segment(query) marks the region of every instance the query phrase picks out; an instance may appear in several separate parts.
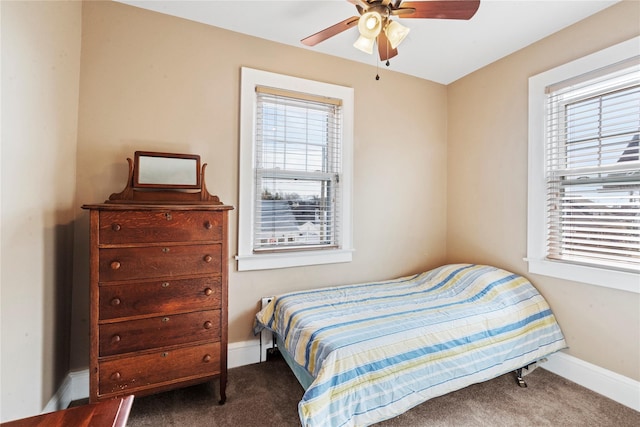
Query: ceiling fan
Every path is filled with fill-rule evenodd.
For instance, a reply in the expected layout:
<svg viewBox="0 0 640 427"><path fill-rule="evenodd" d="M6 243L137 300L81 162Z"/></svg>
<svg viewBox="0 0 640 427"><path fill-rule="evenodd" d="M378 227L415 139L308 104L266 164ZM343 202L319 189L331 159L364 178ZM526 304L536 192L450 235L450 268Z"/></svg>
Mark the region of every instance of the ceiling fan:
<svg viewBox="0 0 640 427"><path fill-rule="evenodd" d="M398 54L397 47L405 38L410 29L391 19L394 15L400 18L411 18L452 19L467 20L471 19L479 8L480 0L442 0L420 1L385 0L346 0L350 3L354 4L360 16L353 16L301 40L302 43L308 46L313 46L346 30L358 26L360 35L353 46L372 55L374 45L377 40L378 51L381 61L387 61Z"/></svg>

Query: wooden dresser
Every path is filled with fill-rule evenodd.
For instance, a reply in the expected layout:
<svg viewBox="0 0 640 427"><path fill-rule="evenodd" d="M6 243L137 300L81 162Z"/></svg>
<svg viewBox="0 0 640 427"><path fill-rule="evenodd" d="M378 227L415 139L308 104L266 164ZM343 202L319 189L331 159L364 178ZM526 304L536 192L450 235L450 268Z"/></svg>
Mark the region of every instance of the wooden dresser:
<svg viewBox="0 0 640 427"><path fill-rule="evenodd" d="M125 395L144 395L218 379L220 388L220 403L224 403L227 377L227 319L228 211L233 208L218 202L155 202L131 200L119 201L119 195L115 194L104 204L84 205L90 214L90 403Z"/></svg>

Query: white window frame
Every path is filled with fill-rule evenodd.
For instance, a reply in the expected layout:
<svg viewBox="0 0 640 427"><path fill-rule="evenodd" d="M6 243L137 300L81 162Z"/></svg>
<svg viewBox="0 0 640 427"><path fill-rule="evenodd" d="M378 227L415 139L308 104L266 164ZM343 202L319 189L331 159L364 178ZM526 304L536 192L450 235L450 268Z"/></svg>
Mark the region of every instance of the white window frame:
<svg viewBox="0 0 640 427"><path fill-rule="evenodd" d="M243 67L241 73L240 124L239 205L238 209L239 223L238 253L235 258L238 262L238 271L260 270L348 262L352 261L352 221L353 150L354 92L352 88ZM256 86L266 86L284 90L321 96L342 100L343 119L342 124L342 151L341 200L338 204L342 209L340 241L337 248L292 251L269 253L254 253L253 246L255 203L255 185L254 172L255 158L254 153L256 106Z"/></svg>
<svg viewBox="0 0 640 427"><path fill-rule="evenodd" d="M631 272L567 263L546 258L547 229L546 222L546 192L545 169L546 101L545 88L550 85L614 64L639 54L640 36L539 74L529 79L529 128L528 163L528 222L527 259L530 273L538 274L631 292L640 293L640 274Z"/></svg>

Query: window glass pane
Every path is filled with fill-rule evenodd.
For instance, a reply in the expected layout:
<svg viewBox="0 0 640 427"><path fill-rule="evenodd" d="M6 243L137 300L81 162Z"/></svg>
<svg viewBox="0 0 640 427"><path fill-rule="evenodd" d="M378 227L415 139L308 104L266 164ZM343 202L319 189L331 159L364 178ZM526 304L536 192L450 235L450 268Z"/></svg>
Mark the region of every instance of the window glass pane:
<svg viewBox="0 0 640 427"><path fill-rule="evenodd" d="M320 171L327 172L336 170L336 165L332 163L334 157L329 150L333 149L331 135L331 122L336 121L334 111L322 112L292 107L284 107L276 104L264 103L262 107L263 122L257 127L261 138L261 145L258 150L258 168L277 168L300 171Z"/></svg>
<svg viewBox="0 0 640 427"><path fill-rule="evenodd" d="M572 103L565 106L567 149L567 168L589 167L610 165L622 161L637 160L637 137L640 120L640 88L637 86Z"/></svg>
<svg viewBox="0 0 640 427"><path fill-rule="evenodd" d="M264 177L261 181L261 192L258 221L256 225L256 244L261 247L272 247L331 244L333 238L332 233L334 222L334 206L332 194L332 182L327 180L305 180L287 179Z"/></svg>

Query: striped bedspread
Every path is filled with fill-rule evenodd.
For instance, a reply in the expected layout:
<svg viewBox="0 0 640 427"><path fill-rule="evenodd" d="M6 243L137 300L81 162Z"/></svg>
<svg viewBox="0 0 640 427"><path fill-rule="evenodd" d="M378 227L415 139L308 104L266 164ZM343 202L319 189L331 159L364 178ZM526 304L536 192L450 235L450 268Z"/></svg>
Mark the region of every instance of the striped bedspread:
<svg viewBox="0 0 640 427"><path fill-rule="evenodd" d="M491 266L458 264L444 266L424 273L394 280L296 292L278 296L256 316L256 332L265 327L278 334L285 344L285 349L314 379L299 404L299 414L303 427L368 425L396 416L429 399L510 372L566 347L562 333L547 303L526 278Z"/></svg>

